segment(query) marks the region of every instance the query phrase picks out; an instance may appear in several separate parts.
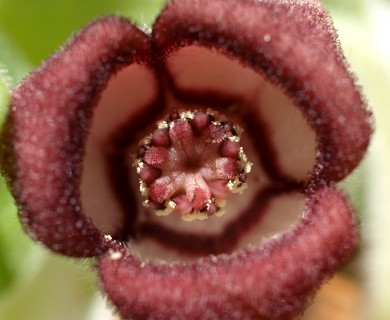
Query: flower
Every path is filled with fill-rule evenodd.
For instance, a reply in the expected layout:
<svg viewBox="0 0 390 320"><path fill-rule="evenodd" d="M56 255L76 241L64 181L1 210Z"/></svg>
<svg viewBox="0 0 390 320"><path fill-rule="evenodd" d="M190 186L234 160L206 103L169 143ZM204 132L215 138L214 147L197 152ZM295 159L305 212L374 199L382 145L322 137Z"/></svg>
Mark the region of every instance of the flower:
<svg viewBox="0 0 390 320"><path fill-rule="evenodd" d="M125 319L294 319L302 313L318 287L353 256L358 242L356 217L346 197L334 186L357 166L365 153L371 133L371 115L342 55L328 14L317 1L193 0L173 0L168 3L155 22L151 36L121 17L104 17L86 26L63 48L13 90L10 112L3 133L2 166L19 209L21 221L30 236L54 251L73 257L96 257L102 289ZM179 214L214 215L223 206L227 182L237 187L247 182L249 188L241 195L228 196L225 215L191 223L180 220ZM211 182L197 173L210 156L214 164L221 160L233 165L208 167ZM181 140L175 146L177 153L195 152L199 141L202 150L197 157L167 157L176 139ZM174 179L178 160L192 162L179 170L183 179ZM154 211L165 213L168 206L178 213L163 217L154 216ZM140 205L145 199L137 192L139 179L148 207ZM215 142L221 143L205 156L202 152ZM221 189L211 183L225 180ZM179 132L166 131L181 126L186 127ZM224 143L240 143L227 148ZM165 183L155 186L161 177ZM254 163L249 175L249 161Z"/></svg>

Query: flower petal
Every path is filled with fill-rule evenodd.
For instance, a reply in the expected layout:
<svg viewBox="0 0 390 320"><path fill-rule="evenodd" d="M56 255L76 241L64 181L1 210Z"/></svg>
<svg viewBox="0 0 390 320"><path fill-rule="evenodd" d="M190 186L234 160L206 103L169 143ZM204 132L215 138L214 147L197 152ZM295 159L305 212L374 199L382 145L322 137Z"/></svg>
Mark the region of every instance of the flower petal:
<svg viewBox="0 0 390 320"><path fill-rule="evenodd" d="M140 260L120 246L114 246L101 257L99 263L100 275L103 285L103 289L117 307L123 317L135 319L252 319L292 319L303 312L315 291L322 282L329 277L344 263L350 259L355 250L358 240L355 216L346 198L333 188L326 187L308 197L304 214L300 223L282 237L271 240L263 246L255 249L241 250L232 255L210 256L188 264L149 264Z"/></svg>
<svg viewBox="0 0 390 320"><path fill-rule="evenodd" d="M103 235L83 214L83 205L80 200L80 183L85 142L94 107L109 79L116 71L134 62L148 63L147 59L150 55L150 39L125 19L113 17L107 17L90 24L79 33L60 51L47 60L43 66L28 77L13 91L10 112L2 138L5 145L1 162L19 208L20 217L30 235L50 248L61 253L74 256L90 256L99 254L106 249L106 241Z"/></svg>
<svg viewBox="0 0 390 320"><path fill-rule="evenodd" d="M244 131L243 138L251 139L256 148L257 154L268 176L273 179L283 181L292 179L300 181L307 180L309 172L313 170L315 163L315 152L316 142L314 130L307 123L300 110L294 106L293 100L286 96L283 90L268 81L260 74L245 66L239 61L226 56L220 52L199 46L193 45L179 49L168 56L165 61L165 70L169 80L170 88L179 99L180 103L191 104L196 103L213 108L219 106L220 112L240 123ZM224 105L217 100L227 101ZM256 165L254 170L259 169Z"/></svg>
<svg viewBox="0 0 390 320"><path fill-rule="evenodd" d="M242 201L248 205L245 209L237 210L229 213L229 220L223 217L209 218L207 224L195 221L191 223L181 223L177 220L157 219L149 219L139 225L139 231L142 236L137 239L136 247L142 258L151 262L162 261L193 261L200 257L224 253L228 254L243 248L261 244L291 228L296 222L300 221L304 206L305 198L301 191L302 187L296 186L288 186L280 187L272 186L255 193L255 199L241 198L235 202ZM232 203L235 199L229 199Z"/></svg>
<svg viewBox="0 0 390 320"><path fill-rule="evenodd" d="M85 215L89 217L98 229L115 237L128 236L137 218L139 209L136 202L136 196L139 192L139 184L135 168L131 166L134 161L132 157L136 152L142 132L157 120L163 106L160 97L159 85L153 70L146 66L134 63L120 71L110 79L107 87L102 91L101 98L94 111L94 115L86 145L81 182L81 197ZM139 199L141 204L143 199Z"/></svg>
<svg viewBox="0 0 390 320"><path fill-rule="evenodd" d="M364 155L372 129L370 115L360 91L349 71L337 41L335 32L328 14L317 1L287 1L217 0L213 1L201 0L171 1L160 15L155 23L153 35L158 45L159 54L164 57L176 52L181 47L193 45L212 48L266 76L268 80L275 84L280 84L301 110L317 136L317 152L315 176L326 181L340 180L353 170Z"/></svg>

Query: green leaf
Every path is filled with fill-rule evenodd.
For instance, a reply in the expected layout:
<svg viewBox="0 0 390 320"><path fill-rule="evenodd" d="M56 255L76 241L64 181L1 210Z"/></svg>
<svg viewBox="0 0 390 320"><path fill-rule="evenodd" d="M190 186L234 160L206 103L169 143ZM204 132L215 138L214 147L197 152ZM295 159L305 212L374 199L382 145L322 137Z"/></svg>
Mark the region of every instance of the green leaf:
<svg viewBox="0 0 390 320"><path fill-rule="evenodd" d="M33 245L31 241L22 230L19 220L17 216L17 211L12 198L7 189L4 179L1 176L0 181L0 245L0 297L2 292L12 285L19 273L24 267L24 263L27 256Z"/></svg>
<svg viewBox="0 0 390 320"><path fill-rule="evenodd" d="M0 61L4 63L8 67L5 69L4 65L0 64L0 76L8 87L17 83L16 82L20 80L32 69L32 64L28 63L25 56L9 38L7 38L1 29L1 22L0 25ZM7 70L6 74L4 70Z"/></svg>
<svg viewBox="0 0 390 320"><path fill-rule="evenodd" d="M28 251L29 243L30 242L22 231L17 217L16 210L13 200L8 191L3 177L0 177L0 294L10 286L13 282L21 268L24 259ZM0 129L4 121L8 106L9 94L9 88L13 82L12 78L8 75L8 71L0 64Z"/></svg>
<svg viewBox="0 0 390 320"><path fill-rule="evenodd" d="M340 12L347 12L351 14L362 13L364 8L363 0L323 0L324 5L328 8L331 8Z"/></svg>
<svg viewBox="0 0 390 320"><path fill-rule="evenodd" d="M78 261L53 254L42 248L35 247L26 264L26 268L15 284L9 291L6 297L0 300L0 319L15 320L25 319L30 320L82 320L86 319L89 307L95 293L96 278L89 265L83 265Z"/></svg>
<svg viewBox="0 0 390 320"><path fill-rule="evenodd" d="M7 107L9 98L8 89L12 80L8 73L7 69L0 64L0 129L1 127L3 122Z"/></svg>
<svg viewBox="0 0 390 320"><path fill-rule="evenodd" d="M23 0L2 0L0 3L0 28L5 34L26 56L28 61L37 65L61 45L74 32L89 21L101 15L116 14L124 15L132 18L139 23L151 23L155 15L157 14L164 2L163 0L62 0L55 1L47 0L36 1Z"/></svg>
<svg viewBox="0 0 390 320"><path fill-rule="evenodd" d="M6 69L0 66L0 129L3 123L6 111L6 107L8 103L8 89L6 83L10 82L9 81L8 76ZM0 292L5 288L6 288L10 281L11 277L10 272L11 272L6 262L5 256L6 249L2 240L2 235L0 231ZM0 226L1 228L4 208L4 200L3 198L4 192L2 189L4 181L0 181L1 186L0 187L0 202L1 206L0 209Z"/></svg>

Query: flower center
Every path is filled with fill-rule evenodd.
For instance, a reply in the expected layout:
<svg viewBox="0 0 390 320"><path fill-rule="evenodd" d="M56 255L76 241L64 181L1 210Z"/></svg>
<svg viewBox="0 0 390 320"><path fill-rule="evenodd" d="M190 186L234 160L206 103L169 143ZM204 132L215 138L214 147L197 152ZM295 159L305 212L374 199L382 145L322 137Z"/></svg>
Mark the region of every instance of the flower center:
<svg viewBox="0 0 390 320"><path fill-rule="evenodd" d="M191 221L197 219L204 219L214 214L218 216L223 215L227 197L231 193L241 193L246 187L247 174L251 171L252 164L248 161L243 149L240 145L240 136L242 129L238 126L228 121L222 116L211 110L203 111L183 111L175 110L164 120L157 123L157 129L151 134L142 140L136 156L135 165L140 178L140 190L145 199L145 206L155 209L158 215L167 215L174 212L180 215L183 220Z"/></svg>

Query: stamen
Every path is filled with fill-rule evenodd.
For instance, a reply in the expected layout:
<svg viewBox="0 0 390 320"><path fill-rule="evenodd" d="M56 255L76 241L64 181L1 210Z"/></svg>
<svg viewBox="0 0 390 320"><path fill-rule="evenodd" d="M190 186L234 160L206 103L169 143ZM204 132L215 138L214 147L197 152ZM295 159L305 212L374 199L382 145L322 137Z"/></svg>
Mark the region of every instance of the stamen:
<svg viewBox="0 0 390 320"><path fill-rule="evenodd" d="M167 215L173 212L180 215L183 220L191 221L197 219L205 219L214 214L218 216L223 215L226 200L230 193L242 192L246 187L247 175L251 170L252 165L248 160L240 144L240 137L242 129L211 110L203 111L183 111L175 110L163 121L157 122L157 129L150 135L144 138L137 152L135 163L140 180L140 188L142 195L147 198L144 203L148 207L155 209L157 215Z"/></svg>

